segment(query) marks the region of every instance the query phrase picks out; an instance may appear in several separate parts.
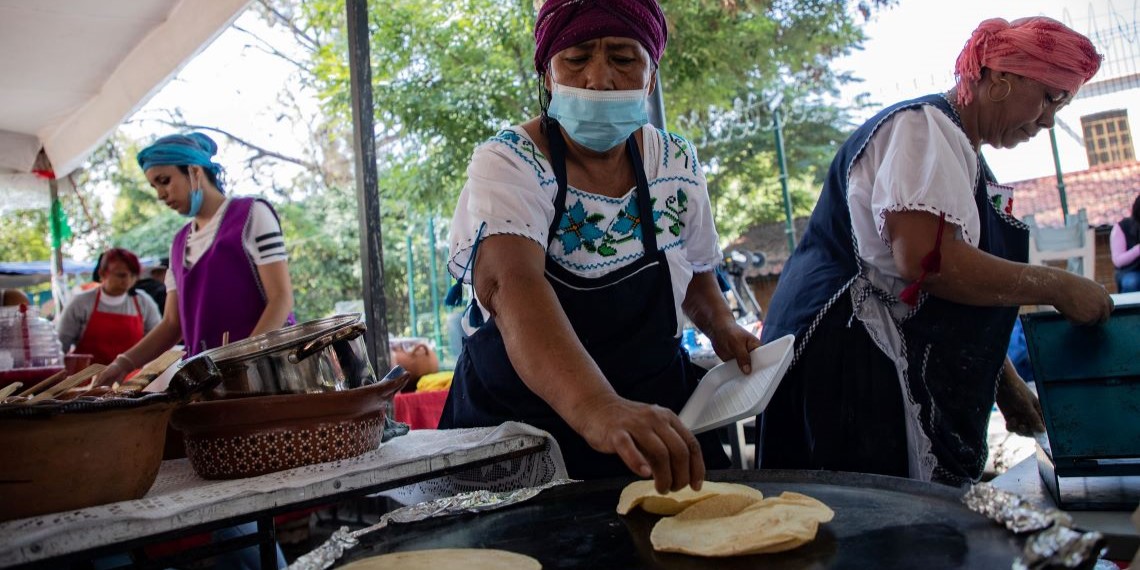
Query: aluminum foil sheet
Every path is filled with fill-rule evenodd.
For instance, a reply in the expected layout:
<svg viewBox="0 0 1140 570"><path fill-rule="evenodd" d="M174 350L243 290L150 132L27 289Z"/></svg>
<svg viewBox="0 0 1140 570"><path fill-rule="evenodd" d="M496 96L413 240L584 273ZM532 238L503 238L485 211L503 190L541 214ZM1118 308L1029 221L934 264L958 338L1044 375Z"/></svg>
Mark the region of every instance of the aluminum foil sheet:
<svg viewBox="0 0 1140 570"><path fill-rule="evenodd" d="M386 527L390 523L409 523L435 517L492 510L527 500L552 487L574 482L569 479L559 479L542 485L503 492L494 492L483 490L466 493L407 506L385 513L375 525L352 531L347 527L342 527L333 533L326 542L288 566L288 570L325 570L341 557L345 551L357 545L361 536Z"/></svg>
<svg viewBox="0 0 1140 570"><path fill-rule="evenodd" d="M1092 569L1104 547L1104 539L1100 532L1081 532L1072 528L1073 522L1070 516L1056 509L1040 509L1017 495L997 489L987 483L979 483L970 488L963 497L963 502L971 509L1002 525L1017 534L1035 533L1027 539L1022 555L1012 565L1013 570L1073 569Z"/></svg>
<svg viewBox="0 0 1140 570"><path fill-rule="evenodd" d="M1070 516L1056 509L1043 510L1029 503L1018 495L997 489L987 483L980 483L971 487L963 497L963 502L971 509L1004 526L1013 532L1019 534L1043 530L1056 524L1067 527L1072 527L1072 520Z"/></svg>

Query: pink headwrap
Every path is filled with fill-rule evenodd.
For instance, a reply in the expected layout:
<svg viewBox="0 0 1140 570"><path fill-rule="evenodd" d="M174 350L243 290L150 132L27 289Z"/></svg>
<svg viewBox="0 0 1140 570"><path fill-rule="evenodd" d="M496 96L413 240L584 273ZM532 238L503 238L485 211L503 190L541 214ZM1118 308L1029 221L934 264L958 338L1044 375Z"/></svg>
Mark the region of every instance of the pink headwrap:
<svg viewBox="0 0 1140 570"><path fill-rule="evenodd" d="M639 41L649 53L655 63L659 62L667 41L667 27L663 12L656 0L547 0L540 9L535 27L536 50L534 60L535 69L540 73L544 73L548 62L558 52L587 41L608 36L631 38Z"/></svg>
<svg viewBox="0 0 1140 570"><path fill-rule="evenodd" d="M958 58L955 67L957 82L957 98L960 105L968 104L974 99L973 84L980 79L982 68L1013 73L1036 80L1048 86L1073 94L1098 71L1102 57L1088 39L1057 21L1046 17L1021 18L1012 22L999 18L985 20L975 29Z"/></svg>

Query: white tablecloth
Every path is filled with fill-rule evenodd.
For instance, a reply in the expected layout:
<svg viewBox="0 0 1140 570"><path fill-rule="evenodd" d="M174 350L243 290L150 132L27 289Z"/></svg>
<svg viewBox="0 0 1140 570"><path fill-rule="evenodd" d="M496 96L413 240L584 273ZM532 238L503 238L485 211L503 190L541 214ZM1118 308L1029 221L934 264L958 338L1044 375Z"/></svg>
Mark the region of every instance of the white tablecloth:
<svg viewBox="0 0 1140 570"><path fill-rule="evenodd" d="M349 459L293 469L245 479L209 481L196 476L187 459L164 461L155 484L143 499L0 523L0 567L24 563L276 508L323 497L408 479L425 482L390 491L395 498L408 502L480 487L496 490L534 485L567 476L558 446L547 433L522 423L507 423L498 427L457 430L415 430L382 444L377 450ZM525 457L438 479L440 471L529 450L535 451Z"/></svg>

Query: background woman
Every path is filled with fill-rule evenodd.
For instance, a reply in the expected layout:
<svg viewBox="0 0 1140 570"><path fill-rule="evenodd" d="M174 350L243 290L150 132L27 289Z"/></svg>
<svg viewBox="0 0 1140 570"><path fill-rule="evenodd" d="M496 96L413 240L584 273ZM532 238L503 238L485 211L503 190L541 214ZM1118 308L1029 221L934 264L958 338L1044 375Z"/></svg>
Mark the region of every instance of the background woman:
<svg viewBox="0 0 1140 570"><path fill-rule="evenodd" d="M164 136L139 152L136 160L161 201L191 221L174 236L166 279L166 304L161 323L137 344L120 354L98 378L105 385L115 381L169 349L181 338L188 356L223 345L223 337L231 342L275 330L290 322L293 299L283 235L278 218L268 202L254 197L225 197L221 166L211 160L218 150L213 140L201 133ZM252 547L221 557L218 566L224 568L256 568L259 562L257 547ZM256 533L255 523L215 530L215 541ZM284 567L284 556L277 548L278 567Z"/></svg>
<svg viewBox="0 0 1140 570"><path fill-rule="evenodd" d="M108 365L121 353L133 346L158 325L161 317L155 301L144 292L133 290L141 269L137 255L125 249L113 248L102 253L98 267L99 286L78 294L67 304L56 325L63 350L67 353L73 346L76 353L93 355L92 363Z"/></svg>
<svg viewBox="0 0 1140 570"><path fill-rule="evenodd" d="M164 136L138 153L137 160L159 199L169 207L192 220L174 236L166 282L167 292L165 312L159 325L138 343L123 352L99 377L102 384L110 383L161 354L182 339L188 356L222 345L224 335L232 342L280 328L289 320L293 302L283 235L276 214L265 200L249 197L228 197L223 194L222 167L211 160L218 150L213 140L200 133Z"/></svg>
<svg viewBox="0 0 1140 570"><path fill-rule="evenodd" d="M768 340L791 332L797 336L796 359L762 417L761 467L827 469L887 474L958 485L980 478L985 461L987 424L995 399L1017 432L1040 431L1043 427L1035 400L1004 356L1019 304L1050 304L1076 323L1095 323L1108 318L1113 302L1101 285L1060 269L1028 265L1028 228L992 206L991 197L1011 190L997 185L980 152L981 144L1008 149L1053 126L1055 115L1098 70L1101 58L1087 38L1046 17L1015 20L987 19L974 31L956 62L957 85L950 91L892 105L861 126L838 151L804 237L783 270L762 334Z"/></svg>
<svg viewBox="0 0 1140 570"><path fill-rule="evenodd" d="M758 340L735 323L712 273L720 258L704 176L691 145L685 140L647 125L646 102L655 87L654 72L666 44L667 24L656 0L548 0L541 8L535 28L536 50L533 62L542 86L542 115L501 132L476 150L451 224L451 274L474 285L477 299L468 316L480 327L466 340L439 427L489 426L512 420L531 423L555 435L572 477L585 478L635 474L654 478L659 491L699 484L707 467L727 467L727 458L713 433L703 434L700 444L676 416L703 372L692 366L679 341L683 314L711 338L718 355L746 366Z"/></svg>
<svg viewBox="0 0 1140 570"><path fill-rule="evenodd" d="M1133 202L1130 216L1124 218L1113 226L1110 235L1110 247L1113 264L1115 268L1115 278L1119 293L1126 293L1140 291L1140 194Z"/></svg>

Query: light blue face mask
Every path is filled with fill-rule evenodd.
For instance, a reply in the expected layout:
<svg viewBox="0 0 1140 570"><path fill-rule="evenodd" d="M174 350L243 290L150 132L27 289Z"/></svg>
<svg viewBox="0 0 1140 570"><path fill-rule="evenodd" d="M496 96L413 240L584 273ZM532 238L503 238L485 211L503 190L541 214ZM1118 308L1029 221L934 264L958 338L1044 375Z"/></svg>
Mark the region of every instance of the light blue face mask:
<svg viewBox="0 0 1140 570"><path fill-rule="evenodd" d="M605 152L624 142L637 129L649 122L646 108L647 90L600 91L570 87L553 82L552 98L548 110L548 115L556 120L574 141L597 152Z"/></svg>
<svg viewBox="0 0 1140 570"><path fill-rule="evenodd" d="M190 196L190 207L187 213L182 214L184 217L193 218L199 213L203 202L203 191L200 187L191 191Z"/></svg>

